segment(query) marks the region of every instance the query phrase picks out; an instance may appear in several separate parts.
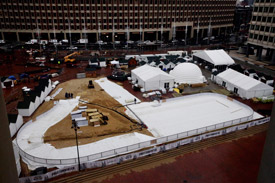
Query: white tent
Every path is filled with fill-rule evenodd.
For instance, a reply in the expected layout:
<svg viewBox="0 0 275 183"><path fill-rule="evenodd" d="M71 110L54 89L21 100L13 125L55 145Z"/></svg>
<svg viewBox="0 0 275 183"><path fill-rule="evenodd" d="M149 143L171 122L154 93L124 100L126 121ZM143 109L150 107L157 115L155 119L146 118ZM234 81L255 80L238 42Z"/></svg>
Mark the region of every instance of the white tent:
<svg viewBox="0 0 275 183"><path fill-rule="evenodd" d="M235 63L234 61L224 50L220 49L221 50L205 50L198 52L197 52L193 54L193 59L196 60L196 58L197 58L201 59L210 64L216 66L222 66L227 65L225 66L231 65Z"/></svg>
<svg viewBox="0 0 275 183"><path fill-rule="evenodd" d="M168 54L155 54L155 56L162 57L160 58L165 59Z"/></svg>
<svg viewBox="0 0 275 183"><path fill-rule="evenodd" d="M221 85L227 88L227 90L232 91L240 96L240 97L248 99L255 97L259 97L268 96L273 94L273 89L272 87L257 80L253 78L249 77L234 70L230 69L227 70L221 73L216 76L216 82Z"/></svg>
<svg viewBox="0 0 275 183"><path fill-rule="evenodd" d="M183 54L186 55L189 53L186 51L168 51L166 52L170 55L177 55L182 56Z"/></svg>
<svg viewBox="0 0 275 183"><path fill-rule="evenodd" d="M39 97L38 96L34 96L34 98L32 102L34 103L34 108L37 109L41 103L41 101Z"/></svg>
<svg viewBox="0 0 275 183"><path fill-rule="evenodd" d="M134 59L138 60L140 59L140 55L125 55L125 60L129 60L131 58L136 58Z"/></svg>
<svg viewBox="0 0 275 183"><path fill-rule="evenodd" d="M106 62L107 61L100 61L99 63L100 67L107 67Z"/></svg>
<svg viewBox="0 0 275 183"><path fill-rule="evenodd" d="M203 76L201 71L199 67L196 65L192 63L182 63L178 65L177 65L169 74L175 77L175 82L178 83L185 83L189 84L204 83L206 80L204 76Z"/></svg>
<svg viewBox="0 0 275 183"><path fill-rule="evenodd" d="M15 114L8 114L9 126L11 137L13 137L22 125L23 123L23 118L22 116L18 114L19 115Z"/></svg>
<svg viewBox="0 0 275 183"><path fill-rule="evenodd" d="M43 102L47 95L46 96L44 91L41 91L40 98L40 103L44 103Z"/></svg>
<svg viewBox="0 0 275 183"><path fill-rule="evenodd" d="M45 97L52 91L52 87L51 80L48 80L48 84L45 88Z"/></svg>
<svg viewBox="0 0 275 183"><path fill-rule="evenodd" d="M172 62L168 62L164 67L166 69L173 69L176 65L176 64Z"/></svg>
<svg viewBox="0 0 275 183"><path fill-rule="evenodd" d="M35 104L33 102L29 101L24 101L23 103L22 101L22 106L18 103L19 105L17 106L18 110L18 113L23 116L31 116L31 115L35 110Z"/></svg>
<svg viewBox="0 0 275 183"><path fill-rule="evenodd" d="M119 61L114 60L110 62L112 65L116 65L119 64Z"/></svg>
<svg viewBox="0 0 275 183"><path fill-rule="evenodd" d="M2 88L6 88L7 82L10 87L14 87L14 81L11 79L7 78L2 82L1 83Z"/></svg>
<svg viewBox="0 0 275 183"><path fill-rule="evenodd" d="M143 61L148 62L147 56L148 57L152 57L156 55L152 54L142 54L144 55L140 55L139 60L139 61Z"/></svg>
<svg viewBox="0 0 275 183"><path fill-rule="evenodd" d="M132 79L132 81L139 85L141 87L145 89L145 91L156 90L164 89L167 88L171 88L174 84L174 77L159 69L160 68L155 68L148 65L144 65L131 71Z"/></svg>

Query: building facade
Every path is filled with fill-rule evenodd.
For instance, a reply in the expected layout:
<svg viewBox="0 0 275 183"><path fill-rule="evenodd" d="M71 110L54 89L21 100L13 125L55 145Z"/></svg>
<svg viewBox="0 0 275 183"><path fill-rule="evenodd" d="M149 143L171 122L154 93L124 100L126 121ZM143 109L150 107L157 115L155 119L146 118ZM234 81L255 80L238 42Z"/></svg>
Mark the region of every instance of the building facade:
<svg viewBox="0 0 275 183"><path fill-rule="evenodd" d="M198 37L207 37L209 24L211 24L212 35L217 35L226 31L232 28L235 8L236 0L140 0L0 0L0 23L1 39L10 40L26 41L36 37L36 34L40 34L43 39L53 39L55 34L58 39L66 39L70 31L73 38L78 39L83 38L83 35L87 36L90 42L94 42L98 40L111 41L124 39L137 40L162 40L170 40L173 38L179 39ZM196 32L199 26L199 33Z"/></svg>
<svg viewBox="0 0 275 183"><path fill-rule="evenodd" d="M257 49L257 54L258 60L262 60L262 56L263 50L266 50L266 54L265 56L266 60L270 60L273 63L275 63L275 0L255 0L251 23L249 32L248 43L248 47L252 46Z"/></svg>

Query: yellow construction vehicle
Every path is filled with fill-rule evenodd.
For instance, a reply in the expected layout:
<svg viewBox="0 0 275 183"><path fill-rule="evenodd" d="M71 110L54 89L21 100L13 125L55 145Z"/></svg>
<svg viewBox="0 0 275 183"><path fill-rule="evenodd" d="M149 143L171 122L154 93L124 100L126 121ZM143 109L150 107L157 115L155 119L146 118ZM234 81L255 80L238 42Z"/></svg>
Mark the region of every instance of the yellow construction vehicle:
<svg viewBox="0 0 275 183"><path fill-rule="evenodd" d="M78 52L73 52L73 53L68 55L64 57L64 61L65 63L69 62L73 63L75 60L75 58L69 58L75 55L80 55L80 53Z"/></svg>

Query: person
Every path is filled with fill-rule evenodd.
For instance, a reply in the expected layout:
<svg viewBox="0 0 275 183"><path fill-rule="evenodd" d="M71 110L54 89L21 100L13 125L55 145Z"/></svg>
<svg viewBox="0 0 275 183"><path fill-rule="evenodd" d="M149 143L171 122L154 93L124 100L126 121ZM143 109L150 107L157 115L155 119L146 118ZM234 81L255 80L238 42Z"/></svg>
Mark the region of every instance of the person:
<svg viewBox="0 0 275 183"><path fill-rule="evenodd" d="M71 93L71 98L73 98L73 93Z"/></svg>
<svg viewBox="0 0 275 183"><path fill-rule="evenodd" d="M68 98L68 93L66 92L65 94L65 98Z"/></svg>
<svg viewBox="0 0 275 183"><path fill-rule="evenodd" d="M134 102L136 105L137 100L138 99L134 98Z"/></svg>

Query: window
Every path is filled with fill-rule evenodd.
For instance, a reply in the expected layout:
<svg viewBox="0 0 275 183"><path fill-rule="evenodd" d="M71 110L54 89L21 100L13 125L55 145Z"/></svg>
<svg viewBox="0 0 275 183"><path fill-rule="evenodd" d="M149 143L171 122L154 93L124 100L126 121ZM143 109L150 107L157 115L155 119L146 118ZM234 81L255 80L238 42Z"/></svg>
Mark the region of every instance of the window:
<svg viewBox="0 0 275 183"><path fill-rule="evenodd" d="M226 87L226 82L224 80L222 83L223 88L224 87Z"/></svg>

